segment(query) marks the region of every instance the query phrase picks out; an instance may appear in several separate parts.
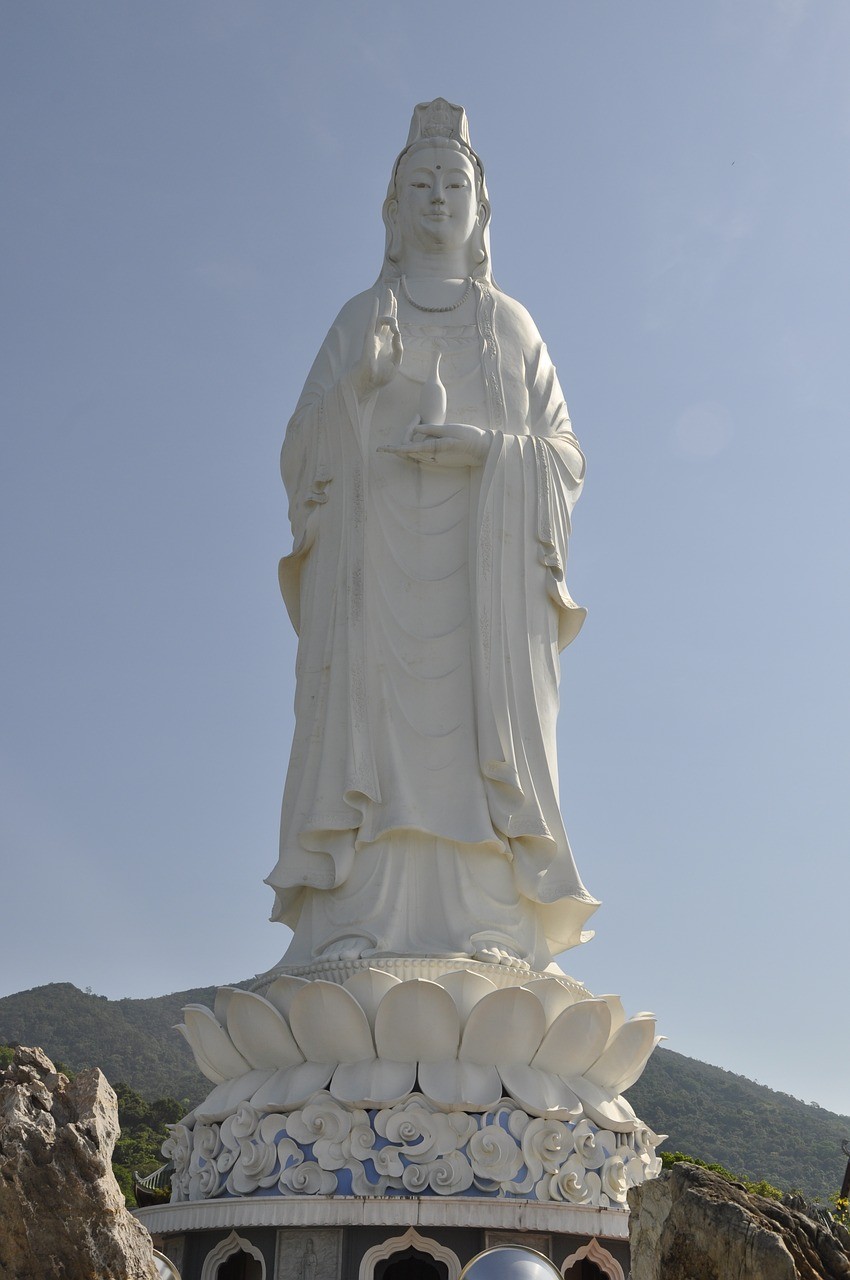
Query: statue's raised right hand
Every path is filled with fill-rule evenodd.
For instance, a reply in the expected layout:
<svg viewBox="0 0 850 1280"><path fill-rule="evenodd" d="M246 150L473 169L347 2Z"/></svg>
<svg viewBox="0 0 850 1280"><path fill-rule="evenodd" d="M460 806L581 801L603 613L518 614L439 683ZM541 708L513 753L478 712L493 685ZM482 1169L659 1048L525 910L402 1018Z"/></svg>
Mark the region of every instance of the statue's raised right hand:
<svg viewBox="0 0 850 1280"><path fill-rule="evenodd" d="M355 390L359 398L364 399L390 382L401 364L403 349L397 318L397 299L389 286L384 296L382 308L379 315L379 298L374 299L370 321L367 327L360 360L351 372Z"/></svg>

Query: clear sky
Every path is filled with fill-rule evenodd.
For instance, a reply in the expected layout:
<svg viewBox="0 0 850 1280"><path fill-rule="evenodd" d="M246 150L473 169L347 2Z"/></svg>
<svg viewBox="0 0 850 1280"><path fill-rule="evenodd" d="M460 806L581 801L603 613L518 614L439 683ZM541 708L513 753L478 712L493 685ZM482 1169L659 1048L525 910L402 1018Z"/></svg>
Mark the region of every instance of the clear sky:
<svg viewBox="0 0 850 1280"><path fill-rule="evenodd" d="M379 209L415 103L441 94L466 106L493 200L492 249L497 280L530 308L554 356L590 466L576 518L570 587L591 615L563 662L561 753L563 810L583 879L601 900L596 939L562 962L595 991L620 991L630 1012L653 1008L672 1048L850 1114L848 787L850 756L848 501L850 466L850 6L843 0L431 0L430 4L247 0L6 0L0 7L0 111L3 155L0 800L3 867L0 994L61 980L116 998L246 979L280 959L289 933L268 921L281 789L292 727L294 641L276 583L276 561L290 546L277 451L310 362L339 306L377 276L384 242Z"/></svg>

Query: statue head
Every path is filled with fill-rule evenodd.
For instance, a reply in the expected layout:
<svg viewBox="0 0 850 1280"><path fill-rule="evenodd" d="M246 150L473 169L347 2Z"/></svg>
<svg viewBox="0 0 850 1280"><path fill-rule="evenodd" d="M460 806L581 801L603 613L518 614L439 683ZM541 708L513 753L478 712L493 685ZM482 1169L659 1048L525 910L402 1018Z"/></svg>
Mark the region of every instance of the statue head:
<svg viewBox="0 0 850 1280"><path fill-rule="evenodd" d="M415 107L407 144L396 160L383 209L383 216L387 232L385 255L381 280L392 280L401 272L406 237L431 234L433 242L439 245L441 236L456 237L462 233L468 259L467 272L476 278L492 281L489 242L490 207L482 163L470 144L467 118L464 109L439 98ZM435 182L439 183L446 200L452 202L453 218L445 221L426 215L423 202L431 200L431 194L425 187ZM417 203L422 216L417 215ZM461 247L453 242L451 248Z"/></svg>

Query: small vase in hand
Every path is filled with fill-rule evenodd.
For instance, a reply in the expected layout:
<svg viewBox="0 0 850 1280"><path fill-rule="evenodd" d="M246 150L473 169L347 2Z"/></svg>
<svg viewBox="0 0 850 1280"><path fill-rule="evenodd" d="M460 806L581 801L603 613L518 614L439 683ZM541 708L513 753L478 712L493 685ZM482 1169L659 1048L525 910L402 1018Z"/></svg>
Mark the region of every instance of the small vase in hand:
<svg viewBox="0 0 850 1280"><path fill-rule="evenodd" d="M424 423L442 427L446 423L447 403L447 395L445 387L440 378L439 369L442 353L437 349L433 354L430 372L423 385L420 398L420 419Z"/></svg>

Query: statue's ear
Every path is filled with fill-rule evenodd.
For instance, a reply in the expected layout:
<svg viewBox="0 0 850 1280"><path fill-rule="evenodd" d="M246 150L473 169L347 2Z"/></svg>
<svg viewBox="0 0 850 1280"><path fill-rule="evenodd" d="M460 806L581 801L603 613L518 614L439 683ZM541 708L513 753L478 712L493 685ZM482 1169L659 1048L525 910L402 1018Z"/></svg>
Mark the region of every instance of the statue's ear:
<svg viewBox="0 0 850 1280"><path fill-rule="evenodd" d="M476 223L471 239L472 259L473 267L477 267L487 260L487 252L485 244L485 231L490 219L491 210L488 202L482 200L479 205Z"/></svg>
<svg viewBox="0 0 850 1280"><path fill-rule="evenodd" d="M386 203L385 219L389 234L389 243L387 251L387 257L394 262L398 261L401 255L401 238L398 220L398 202L395 198Z"/></svg>

